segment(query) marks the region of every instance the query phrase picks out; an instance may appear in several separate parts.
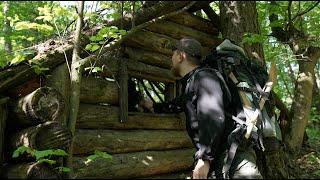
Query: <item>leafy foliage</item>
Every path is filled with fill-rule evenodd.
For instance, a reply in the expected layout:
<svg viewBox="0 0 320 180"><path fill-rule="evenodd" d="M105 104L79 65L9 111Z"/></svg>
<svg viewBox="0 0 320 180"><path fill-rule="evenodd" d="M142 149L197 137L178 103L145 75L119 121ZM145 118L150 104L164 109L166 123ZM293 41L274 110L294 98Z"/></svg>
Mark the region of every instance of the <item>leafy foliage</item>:
<svg viewBox="0 0 320 180"><path fill-rule="evenodd" d="M112 159L112 156L109 154L108 153L97 150L95 150L93 155L91 155L87 157L87 161L84 163L87 164L94 161L98 158L111 159Z"/></svg>

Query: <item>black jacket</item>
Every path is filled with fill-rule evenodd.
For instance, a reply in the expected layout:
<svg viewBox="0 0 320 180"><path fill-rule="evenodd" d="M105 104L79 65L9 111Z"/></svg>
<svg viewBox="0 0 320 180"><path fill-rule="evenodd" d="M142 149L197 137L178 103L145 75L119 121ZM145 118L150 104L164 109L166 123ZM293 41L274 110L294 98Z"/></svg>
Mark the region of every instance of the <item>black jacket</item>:
<svg viewBox="0 0 320 180"><path fill-rule="evenodd" d="M182 88L182 93L180 96L169 102L154 105L155 112L180 112L184 111L186 115L186 129L197 151L194 156L195 160L200 159L212 161L219 152L224 150L227 146L227 134L224 108L230 101L231 96L228 90L225 86L224 81L222 82L216 73L213 69L198 67L184 76L180 81Z"/></svg>

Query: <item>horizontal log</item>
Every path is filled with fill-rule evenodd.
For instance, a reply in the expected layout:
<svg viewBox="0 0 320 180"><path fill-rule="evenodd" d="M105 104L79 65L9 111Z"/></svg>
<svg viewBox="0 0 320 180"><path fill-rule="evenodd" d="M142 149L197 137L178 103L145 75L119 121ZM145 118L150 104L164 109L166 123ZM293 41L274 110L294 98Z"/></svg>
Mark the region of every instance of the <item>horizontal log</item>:
<svg viewBox="0 0 320 180"><path fill-rule="evenodd" d="M73 161L74 178L104 178L111 179L131 178L144 177L159 174L174 172L180 171L188 169L192 166L193 161L193 157L194 149L179 149L181 150L157 151L148 151L131 153L123 154L118 154L112 155L112 159L97 158L95 161L88 162L86 157L78 157L74 156Z"/></svg>
<svg viewBox="0 0 320 180"><path fill-rule="evenodd" d="M176 172L164 174L155 175L141 178L138 179L191 179L192 175L192 169L187 169L189 170L179 171L181 172Z"/></svg>
<svg viewBox="0 0 320 180"><path fill-rule="evenodd" d="M144 63L129 59L125 59L127 62L129 75L134 77L146 79L154 81L163 82L175 82L178 78L173 76L170 70L150 65ZM97 66L101 67L105 67L103 72L100 74L103 76L112 77L116 77L118 72L118 66L117 61L121 60L124 58L106 57L102 57L95 62ZM86 63L84 67L91 67L90 63ZM86 71L85 74L87 73Z"/></svg>
<svg viewBox="0 0 320 180"><path fill-rule="evenodd" d="M92 76L86 76L88 77L83 77L81 82L80 97L80 102L89 103L106 103L110 104L115 105L119 104L118 99L118 94L119 88L115 81L105 80L107 79L101 78L96 78Z"/></svg>
<svg viewBox="0 0 320 180"><path fill-rule="evenodd" d="M108 106L94 105L81 103L79 108L79 112L76 127L83 129L144 129L165 129L178 130L185 129L185 121L177 115L173 114L163 114L141 113L130 113L129 111L128 121L124 123L120 123L119 116L119 107L113 106Z"/></svg>
<svg viewBox="0 0 320 180"><path fill-rule="evenodd" d="M169 36L176 39L180 39L186 37L191 37L197 40L201 43L202 46L211 48L215 47L221 43L221 39L217 38L217 37L189 27L172 22L168 21L160 21L151 25L145 28L148 30L157 33Z"/></svg>
<svg viewBox="0 0 320 180"><path fill-rule="evenodd" d="M14 164L8 164L4 167L2 172L1 175L2 178L11 179L61 179L61 178L58 172L52 167L44 163L28 162L22 162L24 163Z"/></svg>
<svg viewBox="0 0 320 180"><path fill-rule="evenodd" d="M167 36L145 30L142 30L135 32L135 34L131 36L125 41L122 43L125 45L142 48L148 50L156 52L161 53L168 56L172 56L173 52L171 48L178 40Z"/></svg>
<svg viewBox="0 0 320 180"><path fill-rule="evenodd" d="M65 127L61 126L59 122L47 122L39 125L27 128L13 134L10 134L8 143L10 152L16 150L18 147L23 146L29 147L33 149L39 150L56 149L65 149L70 146L71 138L71 134L70 130Z"/></svg>
<svg viewBox="0 0 320 180"><path fill-rule="evenodd" d="M128 37L126 41L123 42L123 45L128 46L140 48L151 51L163 54L167 56L171 56L173 55L172 46L177 43L180 38L176 37L176 38L169 37L169 36L157 33L152 32L147 30L143 30L135 32L135 34ZM202 47L202 51L201 53L203 57L207 55L210 51L210 47L206 47L204 46Z"/></svg>
<svg viewBox="0 0 320 180"><path fill-rule="evenodd" d="M187 12L183 12L175 16L168 17L167 20L183 25L191 28L197 30L210 34L214 36L218 36L219 31L217 29L209 20L204 19L200 17Z"/></svg>
<svg viewBox="0 0 320 180"><path fill-rule="evenodd" d="M9 104L10 118L16 122L15 125L19 124L20 126L36 125L44 122L57 120L62 114L64 110L64 99L62 95L56 90L50 87L41 87L29 94L16 100Z"/></svg>
<svg viewBox="0 0 320 180"><path fill-rule="evenodd" d="M171 65L171 58L172 57L161 54L150 51L145 50L131 47L125 47L125 52L129 57L129 59L132 59L137 61L142 62L146 64L152 65L164 68L169 69Z"/></svg>
<svg viewBox="0 0 320 180"><path fill-rule="evenodd" d="M119 153L123 153L140 151L151 150L163 150L185 148L190 147L191 149L192 144L188 136L185 131L159 130L128 130L124 131L114 130L89 130L77 129L74 140L74 147L73 154L85 154L92 153L96 150L105 151L112 154Z"/></svg>

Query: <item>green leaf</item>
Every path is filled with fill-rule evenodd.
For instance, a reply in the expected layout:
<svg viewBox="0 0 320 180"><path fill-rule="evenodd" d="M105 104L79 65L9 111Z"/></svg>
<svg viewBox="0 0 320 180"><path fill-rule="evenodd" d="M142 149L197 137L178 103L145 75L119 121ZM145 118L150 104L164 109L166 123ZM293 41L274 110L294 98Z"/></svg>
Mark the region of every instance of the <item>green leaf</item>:
<svg viewBox="0 0 320 180"><path fill-rule="evenodd" d="M41 163L47 163L51 165L56 164L56 161L55 160L45 159L41 159L36 162Z"/></svg>
<svg viewBox="0 0 320 180"><path fill-rule="evenodd" d="M95 150L95 154L99 156L100 157L107 159L112 159L112 155L108 154L108 153L97 150Z"/></svg>
<svg viewBox="0 0 320 180"><path fill-rule="evenodd" d="M34 155L34 150L33 150L29 147L23 146L21 146L17 148L13 153L12 158L16 158L25 153L26 152L32 155Z"/></svg>
<svg viewBox="0 0 320 180"><path fill-rule="evenodd" d="M60 156L68 156L68 155L65 151L61 149L58 149L53 151L53 155Z"/></svg>
<svg viewBox="0 0 320 180"><path fill-rule="evenodd" d="M51 150L36 151L34 154L36 158L37 161L42 158L49 156L53 154L53 150L49 149Z"/></svg>
<svg viewBox="0 0 320 180"><path fill-rule="evenodd" d="M59 167L54 168L56 169L60 172L62 172L67 173L71 171L70 168L61 166Z"/></svg>
<svg viewBox="0 0 320 180"><path fill-rule="evenodd" d="M92 72L96 73L97 72L102 72L102 68L100 67L94 67L92 71Z"/></svg>
<svg viewBox="0 0 320 180"><path fill-rule="evenodd" d="M19 54L13 58L10 62L10 65L15 64L15 65L20 63L21 62L25 60L25 56L21 54Z"/></svg>
<svg viewBox="0 0 320 180"><path fill-rule="evenodd" d="M97 44L93 44L92 48L90 50L93 52L99 49L100 47L101 46Z"/></svg>

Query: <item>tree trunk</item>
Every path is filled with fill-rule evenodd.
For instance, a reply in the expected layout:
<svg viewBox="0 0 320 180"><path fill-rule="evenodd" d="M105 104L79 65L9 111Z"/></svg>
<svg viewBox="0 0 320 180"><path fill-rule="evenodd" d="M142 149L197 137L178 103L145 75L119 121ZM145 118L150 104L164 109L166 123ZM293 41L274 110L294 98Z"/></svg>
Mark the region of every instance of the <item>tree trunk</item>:
<svg viewBox="0 0 320 180"><path fill-rule="evenodd" d="M61 94L56 90L50 87L42 87L29 94L9 104L10 115L10 119L15 121L14 126L22 126L24 127L32 125L36 125L44 122L51 121L56 121L63 114L64 108L64 100ZM12 124L14 123L9 123Z"/></svg>
<svg viewBox="0 0 320 180"><path fill-rule="evenodd" d="M88 76L86 77L82 77L81 87L80 92L80 102L87 103L94 103L92 104L101 103L105 103L113 105L118 105L119 103L119 95L118 97L119 88L116 83L117 82L107 80L102 78L96 78L92 76Z"/></svg>
<svg viewBox="0 0 320 180"><path fill-rule="evenodd" d="M8 13L9 9L10 8L9 3L8 1L4 1L3 4L4 27L3 31L4 33L4 48L7 54L11 54L12 50L11 33L11 29L10 22L8 17Z"/></svg>
<svg viewBox="0 0 320 180"><path fill-rule="evenodd" d="M68 128L70 129L72 136L71 141L71 145L69 149L69 155L66 161L67 167L71 167L71 163L72 159L73 143L73 138L75 133L75 129L78 112L79 107L80 95L81 80L82 74L82 68L79 64L80 58L80 38L82 26L83 18L84 1L77 1L77 14L78 14L76 27L74 39L74 46L72 58L70 77L71 82L70 87L71 91L69 108L70 108L68 123ZM71 168L71 172L67 175L71 177L73 176L73 172L72 168Z"/></svg>
<svg viewBox="0 0 320 180"><path fill-rule="evenodd" d="M107 152L113 154L133 152L151 150L157 150L159 151L171 149L189 148L193 147L191 142L185 131L159 130L129 130L125 131L113 130L84 130L80 129L76 131L75 137L73 154L85 154L94 153L94 150L106 151Z"/></svg>
<svg viewBox="0 0 320 180"><path fill-rule="evenodd" d="M48 165L44 163L40 163L28 162L29 163L10 164L6 165L3 170L1 176L2 177L6 179L61 179L58 172L54 169Z"/></svg>
<svg viewBox="0 0 320 180"><path fill-rule="evenodd" d="M317 61L320 57L319 48L309 47L307 54L309 58L304 61L299 61L299 71L297 79L295 85L295 92L294 94L295 100L293 103L291 108L292 120L290 124L288 124L287 129L285 135L285 142L288 146L289 151L295 154L295 153L299 152L300 148L302 145L304 135L306 126L310 117L311 105L312 101L313 79L314 69Z"/></svg>
<svg viewBox="0 0 320 180"><path fill-rule="evenodd" d="M256 1L220 1L220 18L221 26L222 34L224 38L229 38L234 41L238 43L239 45L243 47L249 57L257 59L264 66L264 54L262 46L260 43L253 43L252 45L246 44L241 44L243 36L244 38L245 33L260 34L260 28L258 22L256 6Z"/></svg>
<svg viewBox="0 0 320 180"><path fill-rule="evenodd" d="M263 65L265 64L264 59L264 54L263 49L261 44L257 43L253 43L252 45L246 44L242 44L242 39L245 33L260 34L260 30L258 24L256 5L256 1L220 1L220 16L221 28L222 34L224 38L229 38L244 48L248 56L256 59ZM266 178L287 178L288 176L287 169L284 162L283 150L275 145L272 150L269 150L262 153L258 153L258 158L257 162L262 175ZM272 141L272 144L280 143L276 141Z"/></svg>
<svg viewBox="0 0 320 180"><path fill-rule="evenodd" d="M75 178L105 178L109 179L130 178L136 178L143 177L165 173L175 172L188 169L192 166L193 160L192 156L194 152L194 149L180 149L182 150L158 151L148 151L132 153L124 154L118 154L112 155L112 159L107 159L99 158L93 161L88 162L86 157L75 157L73 160L73 164L75 172Z"/></svg>
<svg viewBox="0 0 320 180"><path fill-rule="evenodd" d="M128 121L125 123L120 123L118 114L119 112L119 107L113 106L105 106L85 104L80 104L79 113L77 121L77 128L88 129L117 129L122 130L137 129L159 129L178 130L185 129L185 121L176 115L172 114L163 114L141 113L129 113L128 117Z"/></svg>
<svg viewBox="0 0 320 180"><path fill-rule="evenodd" d="M127 60L125 59L121 59L119 62L118 81L119 79L119 89L118 93L119 97L119 102L120 110L119 114L120 122L123 123L127 121L128 119L128 69Z"/></svg>
<svg viewBox="0 0 320 180"><path fill-rule="evenodd" d="M8 143L10 151L12 151L12 152L21 146L26 146L36 150L59 149L66 149L70 144L71 138L71 134L69 130L62 126L57 122L46 122L46 123L24 129L16 133L10 135Z"/></svg>

